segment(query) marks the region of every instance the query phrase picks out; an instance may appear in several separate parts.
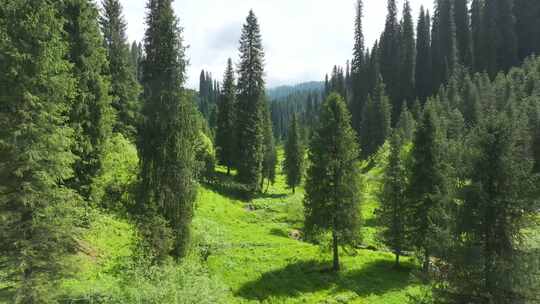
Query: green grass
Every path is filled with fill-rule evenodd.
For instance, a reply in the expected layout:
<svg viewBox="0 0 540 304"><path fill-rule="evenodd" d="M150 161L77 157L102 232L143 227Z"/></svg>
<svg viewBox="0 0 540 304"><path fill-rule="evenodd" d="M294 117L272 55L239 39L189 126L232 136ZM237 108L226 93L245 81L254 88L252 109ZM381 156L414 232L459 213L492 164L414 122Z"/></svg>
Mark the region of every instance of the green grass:
<svg viewBox="0 0 540 304"><path fill-rule="evenodd" d="M384 247L377 241L377 223L373 217L377 204L376 191L380 185L381 170L376 167L363 176L362 224L363 245L374 247L381 251L349 249L341 252L342 271L338 273L329 272L331 264L330 251L324 246L318 246L289 237L289 232L303 229L303 211L302 203L304 191L301 186L294 195L286 188L284 178L280 169L276 183L268 188L268 192L249 202L245 200L233 189L227 189L229 183L223 183L219 186L201 186L196 204L196 212L193 223L193 245L204 254L194 259L199 266L170 265L163 268L164 276L155 275L153 281L146 280L143 284L133 283L125 272L134 244L134 226L124 219L98 211L92 214L92 223L79 242L79 253L69 258L67 262L74 267L74 275L64 280L58 291L63 299L80 300L71 303L92 303L93 299L104 299L104 295L113 295L122 297L120 303L142 303L138 295L151 293L152 303L170 303L180 295L160 294L164 288L173 290L187 280L180 278L187 275L189 279L202 277L202 288L183 286L182 297L186 292L199 293L199 297L209 303L217 303L216 296L224 303L375 303L400 304L406 302L408 293L418 293L421 287L412 278L411 272L416 266L407 258L403 258L403 266L400 270L393 267L393 255L384 251ZM223 168L218 168L218 174L222 180L227 180ZM206 296L205 291L218 288L219 292L210 292ZM186 300L174 300L183 304Z"/></svg>
<svg viewBox="0 0 540 304"><path fill-rule="evenodd" d="M286 188L283 175L279 174L276 184L270 187L268 193L250 202L239 200L219 194L205 187L200 190L194 224L197 237L209 251L208 267L229 289L232 303L398 303L404 303L407 299L407 294L417 292L419 287L412 281L410 272L415 266L405 258L402 269L396 270L393 266L393 255L385 252L362 250L349 250L342 253L343 271L337 274L328 271L331 264L329 252L324 248L290 238L289 232L302 228L302 205L303 189L299 189L294 195ZM374 194L379 178L378 173L373 170L365 178L367 185L364 189L365 196L362 216L366 225L362 230L365 245L379 246L376 236L377 227L373 217L373 213L377 205Z"/></svg>

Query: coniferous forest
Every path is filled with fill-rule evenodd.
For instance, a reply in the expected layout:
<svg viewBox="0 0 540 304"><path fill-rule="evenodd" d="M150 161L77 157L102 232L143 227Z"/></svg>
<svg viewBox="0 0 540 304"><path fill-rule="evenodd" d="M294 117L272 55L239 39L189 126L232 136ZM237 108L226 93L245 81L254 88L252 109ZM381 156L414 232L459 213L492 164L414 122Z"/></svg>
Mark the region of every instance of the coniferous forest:
<svg viewBox="0 0 540 304"><path fill-rule="evenodd" d="M197 90L189 88L190 42L185 39L182 7L173 0L145 0L144 35L142 41L130 41L124 0L2 0L0 4L0 303L32 304L51 303L311 303L540 304L540 56L540 0L435 0L433 7L415 8L409 0L387 0L383 31L372 45L366 41L365 3L370 0L349 0L355 9L350 60L325 68L329 73L303 83L271 88L266 62L270 56L262 29L266 27L253 9L245 12L235 49L220 71L201 70Z"/></svg>

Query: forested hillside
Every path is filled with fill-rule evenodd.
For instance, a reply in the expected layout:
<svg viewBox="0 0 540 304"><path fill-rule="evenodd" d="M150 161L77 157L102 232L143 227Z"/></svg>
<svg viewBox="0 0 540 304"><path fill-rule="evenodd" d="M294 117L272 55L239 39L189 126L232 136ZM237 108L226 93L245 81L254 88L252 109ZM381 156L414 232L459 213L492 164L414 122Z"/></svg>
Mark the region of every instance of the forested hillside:
<svg viewBox="0 0 540 304"><path fill-rule="evenodd" d="M221 80L206 69L200 72L198 92L187 88L191 41L185 40L182 5L171 0L146 0L143 41L128 41L126 11L120 0L4 0L0 7L0 303L313 303L532 304L540 302L540 56L540 0L436 0L433 12L422 7L416 17L409 1L386 0L387 14L383 32L373 46L366 48L363 0L350 1L355 10L352 58L343 66L335 65L324 80L268 89L267 61L273 53L266 43L262 23L253 9L242 22L236 52L224 63Z"/></svg>

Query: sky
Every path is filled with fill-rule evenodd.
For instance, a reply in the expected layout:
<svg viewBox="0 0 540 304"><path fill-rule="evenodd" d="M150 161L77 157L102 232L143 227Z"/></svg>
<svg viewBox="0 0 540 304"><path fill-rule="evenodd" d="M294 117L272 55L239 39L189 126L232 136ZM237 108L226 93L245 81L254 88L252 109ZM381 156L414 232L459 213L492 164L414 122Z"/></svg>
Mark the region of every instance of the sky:
<svg viewBox="0 0 540 304"><path fill-rule="evenodd" d="M234 62L238 61L238 44L242 26L250 9L253 9L259 21L265 52L265 78L268 88L283 85L292 85L308 81L321 81L335 64L344 65L352 56L356 0L175 0L172 4L184 30L183 35L185 44L189 46L187 53L189 61L187 87L197 89L199 84L199 76L202 69L209 71L214 79L221 80L226 64L227 58L232 58ZM363 24L366 46L371 46L383 30L386 16L386 0L364 0ZM128 25L127 33L130 40L142 40L145 29L144 21L146 0L121 0ZM415 24L421 4L431 11L433 0L410 0ZM405 0L397 0L400 11Z"/></svg>

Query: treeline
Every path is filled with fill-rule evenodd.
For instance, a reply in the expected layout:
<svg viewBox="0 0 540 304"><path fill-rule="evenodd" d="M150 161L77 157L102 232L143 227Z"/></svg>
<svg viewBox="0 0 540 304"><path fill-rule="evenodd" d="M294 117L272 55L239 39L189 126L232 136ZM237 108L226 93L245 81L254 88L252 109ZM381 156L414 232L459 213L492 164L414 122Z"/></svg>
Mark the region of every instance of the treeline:
<svg viewBox="0 0 540 304"><path fill-rule="evenodd" d="M126 26L119 0L102 0L101 9L91 0L33 1L7 0L0 7L0 143L0 265L4 280L2 288L12 291L14 303L51 303L56 301L58 283L70 270L64 258L78 251L80 234L92 223L92 210L107 206L102 200L110 188L103 188L104 160L110 146L137 144L140 166L132 184L113 190L118 200L126 200L124 192L129 191L125 209L138 228L140 254L156 262L167 256L180 258L186 255L190 234L190 226L198 179L204 167L200 162L208 159L203 148L206 129L192 93L184 89L186 68L185 47L179 22L172 9L171 0L149 0L147 4L146 29L143 43L128 44L125 32Z"/></svg>
<svg viewBox="0 0 540 304"><path fill-rule="evenodd" d="M435 0L433 13L421 7L415 26L409 2L405 1L403 5L402 16L398 17L397 4L395 0L388 0L388 12L383 33L370 49L365 47L362 19L363 9L362 1L358 1L355 28L353 59L343 68L336 65L325 81L326 95L333 91L340 93L345 99L351 112L352 124L357 133L369 138L380 138L381 134L372 134L371 123L362 123L363 117L375 117L383 115L385 121L390 118L392 127L397 123L403 107L410 109L417 108L425 103L428 97L437 93L442 85L446 85L454 72L464 69L472 73L486 71L492 80L499 71L507 72L510 68L517 65L530 55L540 51L537 35L534 35L540 15L540 5L537 1L519 0L496 0L492 1L476 0ZM367 142L361 143L365 156L372 155L384 140L375 139L375 144ZM368 107L370 97L373 104L377 105L382 98L378 97L382 91L388 99L390 111L377 109L386 107L386 105ZM384 84L381 92L380 79Z"/></svg>

